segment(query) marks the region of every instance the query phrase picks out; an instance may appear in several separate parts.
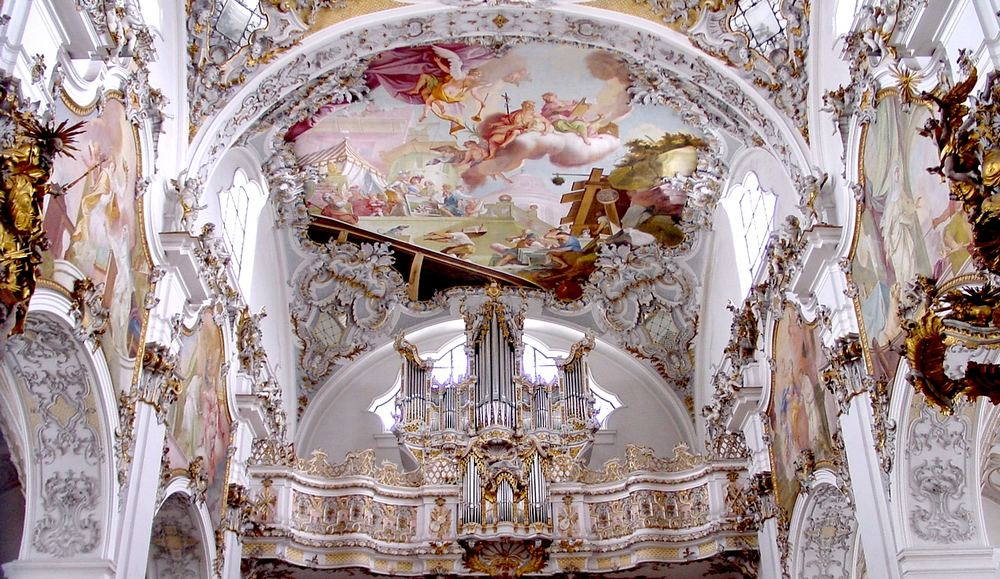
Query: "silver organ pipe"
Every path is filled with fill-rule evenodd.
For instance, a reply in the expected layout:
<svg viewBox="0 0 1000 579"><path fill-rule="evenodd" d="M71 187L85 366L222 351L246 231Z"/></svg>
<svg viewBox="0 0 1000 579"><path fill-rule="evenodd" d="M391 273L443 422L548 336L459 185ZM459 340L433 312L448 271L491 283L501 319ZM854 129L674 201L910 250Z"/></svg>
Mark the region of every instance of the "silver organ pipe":
<svg viewBox="0 0 1000 579"><path fill-rule="evenodd" d="M467 461L463 483L463 502L464 506L462 516L462 523L482 524L486 524L484 513L482 507L483 498L481 481L476 466L476 460L474 456L470 456Z"/></svg>
<svg viewBox="0 0 1000 579"><path fill-rule="evenodd" d="M529 524L537 523L546 521L546 510L545 506L546 496L546 491L541 462L538 453L532 454L532 459L529 477L528 492L528 506L526 519Z"/></svg>
<svg viewBox="0 0 1000 579"><path fill-rule="evenodd" d="M508 428L516 428L518 421L516 415L517 404L514 378L520 373L516 347L504 335L500 323L495 316L491 316L489 323L473 349L473 366L476 374L475 401L476 412L475 417L477 430L492 426L502 426Z"/></svg>
<svg viewBox="0 0 1000 579"><path fill-rule="evenodd" d="M588 383L586 366L582 361L578 360L562 367L561 372L565 410L565 418L574 418L580 420L588 420L592 414L590 388Z"/></svg>
<svg viewBox="0 0 1000 579"><path fill-rule="evenodd" d="M590 335L573 347L567 359L557 362L558 376L551 384L537 383L522 375L520 315L512 317L506 305L493 304L467 316L466 379L440 384L432 383L432 365L420 359L416 348L400 337L396 345L403 358L402 383L396 404L402 423L417 423L396 431L401 443L415 450L449 453L461 465L456 470L461 482L461 500L457 514L464 528L483 533L496 532L498 523L514 524L515 532L550 528L552 512L544 473L564 437L571 436L578 450L592 439L593 395L590 389L586 355L595 343Z"/></svg>

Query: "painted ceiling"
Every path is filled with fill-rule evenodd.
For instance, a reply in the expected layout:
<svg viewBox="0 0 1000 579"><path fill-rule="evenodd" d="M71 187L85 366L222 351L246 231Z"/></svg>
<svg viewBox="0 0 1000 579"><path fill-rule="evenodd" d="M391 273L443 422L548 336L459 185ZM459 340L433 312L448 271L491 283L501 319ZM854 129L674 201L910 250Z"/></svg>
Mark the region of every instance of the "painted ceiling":
<svg viewBox="0 0 1000 579"><path fill-rule="evenodd" d="M680 216L688 198L675 178L692 175L708 147L701 134L662 107L630 104L628 66L608 51L573 46L530 43L499 52L480 45L440 43L387 50L369 61L363 77L371 98L359 102L323 105L287 131L284 138L293 146L299 165L318 177L306 190L306 203L313 222L392 244L455 270L477 272L518 285L554 290L559 297L574 298L593 270L601 246L611 244L676 246L685 239Z"/></svg>

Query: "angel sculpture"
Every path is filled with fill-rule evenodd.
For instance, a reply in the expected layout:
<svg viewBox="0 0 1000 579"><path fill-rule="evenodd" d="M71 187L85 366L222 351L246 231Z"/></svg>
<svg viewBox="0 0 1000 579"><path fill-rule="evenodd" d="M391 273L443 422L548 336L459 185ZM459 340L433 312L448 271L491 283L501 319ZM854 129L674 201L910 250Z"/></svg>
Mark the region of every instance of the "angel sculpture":
<svg viewBox="0 0 1000 579"><path fill-rule="evenodd" d="M939 112L939 118L929 119L919 133L935 140L939 150L940 164L927 170L949 179L953 184L952 191L958 198L967 203L971 200L968 195L975 191L982 182L978 156L978 143L973 134L975 116L969 116L969 107L965 104L978 80L976 69L972 66L967 78L945 91L925 92L921 94L922 99L936 104Z"/></svg>
<svg viewBox="0 0 1000 579"><path fill-rule="evenodd" d="M448 112L447 105L454 104L460 106L470 96L480 104L479 109L471 120L478 121L485 106L485 98L477 91L481 86L481 71L475 68L467 69L460 55L454 51L435 45L430 47L434 51L433 61L439 70L428 73L421 73L415 85L407 94L418 95L423 100L425 107L420 120L425 120L429 111L438 117L451 123L449 134L454 135L466 128L462 119Z"/></svg>

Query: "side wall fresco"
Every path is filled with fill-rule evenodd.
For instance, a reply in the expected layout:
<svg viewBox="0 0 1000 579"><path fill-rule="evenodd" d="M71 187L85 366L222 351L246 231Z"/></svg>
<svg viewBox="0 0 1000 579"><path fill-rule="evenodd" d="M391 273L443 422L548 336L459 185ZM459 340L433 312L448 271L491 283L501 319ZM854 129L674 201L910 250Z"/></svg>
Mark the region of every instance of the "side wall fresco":
<svg viewBox="0 0 1000 579"><path fill-rule="evenodd" d="M891 381L899 360L897 349L902 343L903 335L898 309L908 286L919 274L944 281L957 275L969 258L968 244L971 240L971 231L959 203L948 200L948 187L937 177L928 173L926 168L937 164L937 152L932 141L919 135L917 131L931 115L926 106L912 105L907 112L901 105L899 97L889 94L880 101L873 121L864 133L859 168L864 194L864 203L852 258L851 275L858 288L857 302L862 333L871 368L877 378Z"/></svg>
<svg viewBox="0 0 1000 579"><path fill-rule="evenodd" d="M137 130L126 117L124 106L117 98L108 98L105 106L86 117L76 116L62 100L56 110L57 117L84 121L84 132L76 141L73 157L62 156L57 159L52 177L53 182L63 184L66 189L65 195L49 197L44 216L44 225L51 247L43 266L43 275L51 279L67 267L65 261L99 287L104 284L99 304L108 311L107 328L100 341L118 391L126 390L137 355L141 352L145 297L149 286L148 277L150 269L145 250L143 223L135 188L141 165Z"/></svg>

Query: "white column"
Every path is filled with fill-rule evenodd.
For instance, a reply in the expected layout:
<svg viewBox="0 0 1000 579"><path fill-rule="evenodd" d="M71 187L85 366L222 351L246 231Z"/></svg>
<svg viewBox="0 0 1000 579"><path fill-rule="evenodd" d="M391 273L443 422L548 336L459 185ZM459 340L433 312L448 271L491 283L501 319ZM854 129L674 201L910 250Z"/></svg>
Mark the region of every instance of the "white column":
<svg viewBox="0 0 1000 579"><path fill-rule="evenodd" d="M782 559L778 544L779 532L775 509L771 509L770 517L761 522L758 532L758 546L760 553L760 563L757 575L762 579L778 579L782 577ZM750 476L761 475L770 477L770 463L763 418L767 416L760 413L747 413L744 418L742 428L747 446L751 454L749 472ZM770 500L770 497L761 497L760 500Z"/></svg>
<svg viewBox="0 0 1000 579"><path fill-rule="evenodd" d="M900 570L896 558L897 550L887 491L883 481L880 459L875 447L873 432L873 418L870 393L863 392L851 398L846 412L841 414L839 418L847 459L860 535L869 576L890 579L900 579Z"/></svg>
<svg viewBox="0 0 1000 579"><path fill-rule="evenodd" d="M251 448L254 436L251 428L245 421L241 420L234 424L235 430L233 440L233 454L231 458L230 477L228 482L250 487L246 464ZM224 547L221 577L227 579L238 579L242 577L240 568L242 555L242 544L241 537L232 529L224 529Z"/></svg>
<svg viewBox="0 0 1000 579"><path fill-rule="evenodd" d="M141 401L136 403L134 453L130 470L125 483L126 489L118 543L117 566L120 577L145 577L148 558L153 521L157 508L157 489L160 483L161 460L166 428L158 419L156 409L150 404Z"/></svg>
<svg viewBox="0 0 1000 579"><path fill-rule="evenodd" d="M778 579L783 577L780 552L778 548L778 525L777 518L772 517L763 522L758 531L758 546L760 554L760 562L757 576L761 579Z"/></svg>

